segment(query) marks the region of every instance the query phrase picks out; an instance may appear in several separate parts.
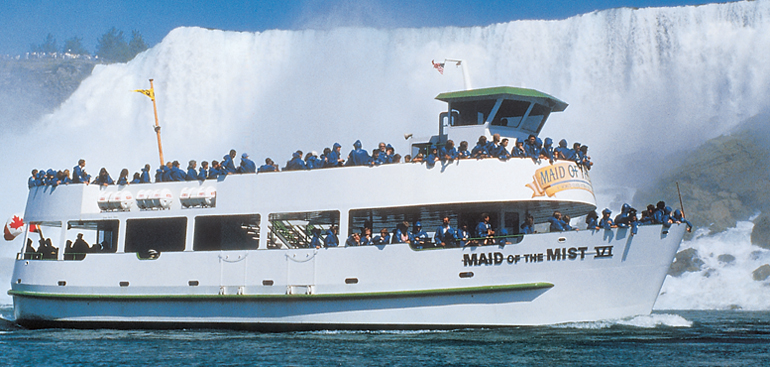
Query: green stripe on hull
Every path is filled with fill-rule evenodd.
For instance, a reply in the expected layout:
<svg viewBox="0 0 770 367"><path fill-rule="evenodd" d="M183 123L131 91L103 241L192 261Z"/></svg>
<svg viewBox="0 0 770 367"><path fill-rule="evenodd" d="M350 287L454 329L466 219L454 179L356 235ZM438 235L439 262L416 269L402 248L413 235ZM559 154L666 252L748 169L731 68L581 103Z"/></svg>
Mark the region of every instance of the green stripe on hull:
<svg viewBox="0 0 770 367"><path fill-rule="evenodd" d="M223 300L241 300L245 301L256 300L272 301L311 300L317 300L387 298L418 297L457 295L473 293L490 293L535 290L553 288L554 284L543 282L532 283L456 288L386 292L350 293L324 294L299 294L295 295L279 294L233 295L107 295L73 294L31 292L10 290L7 294L14 296L36 298L103 300Z"/></svg>

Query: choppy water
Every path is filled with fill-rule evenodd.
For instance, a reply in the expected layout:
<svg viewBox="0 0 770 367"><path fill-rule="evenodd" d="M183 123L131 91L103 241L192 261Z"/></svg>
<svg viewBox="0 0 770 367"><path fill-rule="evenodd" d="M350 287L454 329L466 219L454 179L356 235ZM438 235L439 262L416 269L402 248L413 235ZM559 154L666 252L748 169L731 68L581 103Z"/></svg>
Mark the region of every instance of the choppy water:
<svg viewBox="0 0 770 367"><path fill-rule="evenodd" d="M493 329L438 331L371 331L367 332L335 331L275 333L217 330L75 330L66 329L25 330L8 323L0 325L0 365L153 365L176 366L246 365L309 366L347 365L431 366L516 365L547 366L632 366L639 365L662 366L766 366L770 360L770 312L724 311L666 311L629 319L553 326ZM5 318L12 316L12 309L7 305L0 310Z"/></svg>

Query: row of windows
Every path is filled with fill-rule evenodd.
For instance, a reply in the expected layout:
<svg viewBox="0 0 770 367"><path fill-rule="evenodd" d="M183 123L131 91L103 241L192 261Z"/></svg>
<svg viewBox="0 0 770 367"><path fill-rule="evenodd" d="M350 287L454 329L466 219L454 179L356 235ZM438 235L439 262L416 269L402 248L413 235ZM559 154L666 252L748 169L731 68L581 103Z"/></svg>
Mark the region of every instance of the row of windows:
<svg viewBox="0 0 770 367"><path fill-rule="evenodd" d="M341 246L349 234L370 227L375 235L385 228L392 234L399 223L421 221L424 229L430 231L439 226L443 217L448 216L456 229L464 225L473 229L482 212L489 212L494 228L507 227L509 235L518 233L519 216L517 212L502 211L487 207L469 207L458 210L456 205L423 207L351 210L348 222L348 233L338 233ZM26 258L56 259L59 250L57 246L62 245L65 259L83 259L83 254L92 253L117 252L120 224L119 220L94 220L90 221L68 221L66 231L61 231L61 222L33 222L27 237L27 246L24 251ZM254 250L259 249L261 214L247 214L245 215L199 216L194 219L192 251ZM127 219L125 223L125 253L137 253L141 257L163 252L185 251L188 226L188 218L184 217ZM275 213L269 215L266 243L268 249L308 248L314 232L325 234L332 226L340 223L340 211L315 211L311 212ZM35 249L34 242L39 236L39 246Z"/></svg>

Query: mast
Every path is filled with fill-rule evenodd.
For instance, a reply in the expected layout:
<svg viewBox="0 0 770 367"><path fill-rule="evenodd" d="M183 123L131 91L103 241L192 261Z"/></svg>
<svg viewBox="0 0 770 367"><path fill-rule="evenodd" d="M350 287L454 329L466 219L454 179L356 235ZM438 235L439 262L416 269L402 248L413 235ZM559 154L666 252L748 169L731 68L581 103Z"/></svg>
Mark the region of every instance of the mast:
<svg viewBox="0 0 770 367"><path fill-rule="evenodd" d="M154 129L156 133L159 152L160 165L163 166L164 164L163 152L162 147L160 131L161 127L159 125L154 89L153 83L153 79L149 79L151 87L149 90L134 90L135 92L139 92L144 94L148 96L152 100L154 113L155 123Z"/></svg>

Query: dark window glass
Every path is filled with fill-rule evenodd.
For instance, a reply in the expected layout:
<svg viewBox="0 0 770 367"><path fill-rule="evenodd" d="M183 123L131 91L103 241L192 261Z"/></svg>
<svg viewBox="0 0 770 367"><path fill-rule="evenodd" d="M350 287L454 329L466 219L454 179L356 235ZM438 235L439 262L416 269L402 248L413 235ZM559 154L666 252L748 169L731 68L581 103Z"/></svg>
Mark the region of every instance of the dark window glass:
<svg viewBox="0 0 770 367"><path fill-rule="evenodd" d="M140 254L145 254L151 252L148 250L154 250L155 252L184 251L187 219L183 217L181 218L129 219L126 223L126 237L125 252L136 252Z"/></svg>
<svg viewBox="0 0 770 367"><path fill-rule="evenodd" d="M196 217L193 247L194 251L246 250L257 249L259 244L260 225L260 215L255 214L253 215L215 216L206 216Z"/></svg>

